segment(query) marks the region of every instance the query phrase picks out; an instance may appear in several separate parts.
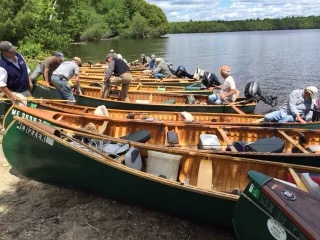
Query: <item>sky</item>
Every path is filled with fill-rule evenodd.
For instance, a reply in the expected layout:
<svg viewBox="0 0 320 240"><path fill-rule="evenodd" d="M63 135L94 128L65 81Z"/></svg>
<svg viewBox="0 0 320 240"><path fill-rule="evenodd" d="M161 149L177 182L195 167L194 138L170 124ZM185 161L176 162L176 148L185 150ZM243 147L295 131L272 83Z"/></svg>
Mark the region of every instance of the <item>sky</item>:
<svg viewBox="0 0 320 240"><path fill-rule="evenodd" d="M311 15L320 16L320 0L167 0L163 1L155 0L145 0L149 3L154 4L161 8L166 15L169 22L192 21L226 20L229 21L236 20L274 18L283 18L289 16L309 16Z"/></svg>

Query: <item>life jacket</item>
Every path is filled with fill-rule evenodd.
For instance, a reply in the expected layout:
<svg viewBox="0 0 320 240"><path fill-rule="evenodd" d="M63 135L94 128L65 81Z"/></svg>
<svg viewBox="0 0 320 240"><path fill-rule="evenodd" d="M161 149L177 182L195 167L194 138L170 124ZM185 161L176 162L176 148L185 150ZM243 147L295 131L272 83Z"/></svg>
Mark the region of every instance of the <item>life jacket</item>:
<svg viewBox="0 0 320 240"><path fill-rule="evenodd" d="M18 58L18 63L20 67L20 69L14 65L11 61L9 61L6 57L2 56L0 60L0 67L3 67L7 72L8 77L7 80L7 86L10 91L17 92L23 92L29 89L29 78L26 63L22 57L19 53L16 53L16 57Z"/></svg>
<svg viewBox="0 0 320 240"><path fill-rule="evenodd" d="M313 122L318 121L320 121L320 99L318 98L316 99L315 100L313 110L314 110L313 113L312 120Z"/></svg>
<svg viewBox="0 0 320 240"><path fill-rule="evenodd" d="M130 72L130 68L129 67L123 60L115 58L113 58L113 60L115 63L114 74L115 76L119 76L125 73L126 72Z"/></svg>

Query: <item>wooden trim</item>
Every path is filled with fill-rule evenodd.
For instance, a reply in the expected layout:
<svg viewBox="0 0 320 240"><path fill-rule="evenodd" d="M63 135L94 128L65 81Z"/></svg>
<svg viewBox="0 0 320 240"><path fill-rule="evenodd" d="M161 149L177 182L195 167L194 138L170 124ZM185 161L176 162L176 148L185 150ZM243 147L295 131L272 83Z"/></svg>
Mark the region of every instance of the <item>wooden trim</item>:
<svg viewBox="0 0 320 240"><path fill-rule="evenodd" d="M302 147L299 143L295 141L282 130L276 130L284 137L295 146L304 153L310 154L307 150Z"/></svg>

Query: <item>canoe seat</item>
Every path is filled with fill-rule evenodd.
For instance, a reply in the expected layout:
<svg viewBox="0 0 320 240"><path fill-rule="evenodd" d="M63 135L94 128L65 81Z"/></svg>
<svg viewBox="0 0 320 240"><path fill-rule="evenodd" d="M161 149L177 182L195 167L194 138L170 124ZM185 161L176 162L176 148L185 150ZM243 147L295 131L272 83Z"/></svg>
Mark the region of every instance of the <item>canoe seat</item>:
<svg viewBox="0 0 320 240"><path fill-rule="evenodd" d="M148 156L146 160L146 172L159 177L165 178L170 180L177 181L179 167L182 156L173 154L159 152L157 151L148 150Z"/></svg>
<svg viewBox="0 0 320 240"><path fill-rule="evenodd" d="M107 109L105 105L100 105L102 106L98 106L94 111L94 115L109 117L108 109Z"/></svg>
<svg viewBox="0 0 320 240"><path fill-rule="evenodd" d="M125 165L129 167L137 170L141 170L142 168L142 161L141 156L138 149L134 147L131 147L128 152L125 154L124 159Z"/></svg>
<svg viewBox="0 0 320 240"><path fill-rule="evenodd" d="M168 131L167 134L167 142L169 147L180 147L179 142L178 134L174 131Z"/></svg>
<svg viewBox="0 0 320 240"><path fill-rule="evenodd" d="M176 102L176 100L172 98L173 99L168 99L160 103L165 104L175 104Z"/></svg>
<svg viewBox="0 0 320 240"><path fill-rule="evenodd" d="M310 173L301 173L301 179L303 183L304 183L306 187L309 191L310 193L316 196L320 197L320 186L314 181L312 179L309 174Z"/></svg>
<svg viewBox="0 0 320 240"><path fill-rule="evenodd" d="M248 152L264 152L275 153L279 153L283 152L285 145L285 141L280 138L276 137L273 137L269 138L263 138L256 141L245 146L245 151Z"/></svg>
<svg viewBox="0 0 320 240"><path fill-rule="evenodd" d="M221 144L217 136L213 134L200 134L198 148L200 149L211 150L221 150Z"/></svg>
<svg viewBox="0 0 320 240"><path fill-rule="evenodd" d="M320 145L310 145L308 146L308 150L309 150L313 153L320 153Z"/></svg>
<svg viewBox="0 0 320 240"><path fill-rule="evenodd" d="M139 130L141 131L136 131L121 137L119 138L124 139L130 141L140 142L141 143L145 143L149 140L151 136L150 131L146 130Z"/></svg>

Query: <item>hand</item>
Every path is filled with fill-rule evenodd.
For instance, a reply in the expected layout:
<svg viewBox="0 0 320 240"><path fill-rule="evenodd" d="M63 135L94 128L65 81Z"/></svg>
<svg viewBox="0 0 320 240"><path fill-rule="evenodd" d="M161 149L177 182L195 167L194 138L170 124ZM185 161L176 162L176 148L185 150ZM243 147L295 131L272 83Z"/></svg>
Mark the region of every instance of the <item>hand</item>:
<svg viewBox="0 0 320 240"><path fill-rule="evenodd" d="M302 124L306 124L306 121L305 120L300 117L302 116L297 115L296 120L300 122Z"/></svg>
<svg viewBox="0 0 320 240"><path fill-rule="evenodd" d="M45 81L44 84L46 86L50 86L49 82L47 81Z"/></svg>
<svg viewBox="0 0 320 240"><path fill-rule="evenodd" d="M225 94L221 93L220 94L220 99L225 100L226 96Z"/></svg>
<svg viewBox="0 0 320 240"><path fill-rule="evenodd" d="M33 85L32 81L29 81L29 91L31 92L33 89Z"/></svg>

